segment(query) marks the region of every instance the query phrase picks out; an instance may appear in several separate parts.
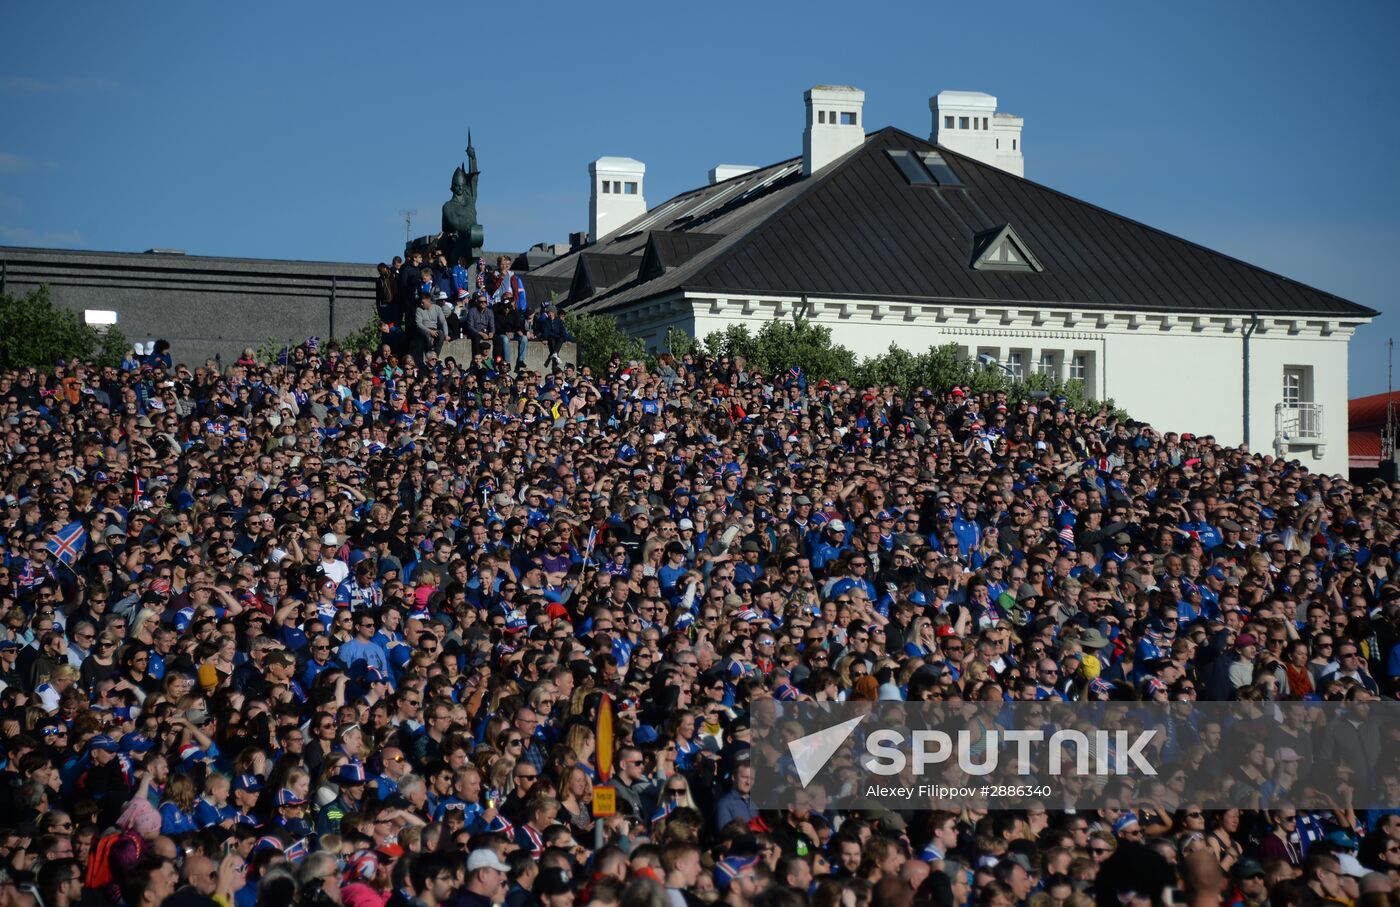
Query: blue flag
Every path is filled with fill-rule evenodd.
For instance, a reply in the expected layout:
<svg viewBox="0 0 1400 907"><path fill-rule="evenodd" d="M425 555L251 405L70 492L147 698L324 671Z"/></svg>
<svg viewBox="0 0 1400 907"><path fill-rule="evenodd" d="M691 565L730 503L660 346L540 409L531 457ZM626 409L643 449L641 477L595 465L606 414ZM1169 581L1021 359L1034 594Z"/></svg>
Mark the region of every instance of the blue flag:
<svg viewBox="0 0 1400 907"><path fill-rule="evenodd" d="M88 540L88 534L81 521L72 521L54 534L46 544L46 550L55 558L70 568L81 557Z"/></svg>

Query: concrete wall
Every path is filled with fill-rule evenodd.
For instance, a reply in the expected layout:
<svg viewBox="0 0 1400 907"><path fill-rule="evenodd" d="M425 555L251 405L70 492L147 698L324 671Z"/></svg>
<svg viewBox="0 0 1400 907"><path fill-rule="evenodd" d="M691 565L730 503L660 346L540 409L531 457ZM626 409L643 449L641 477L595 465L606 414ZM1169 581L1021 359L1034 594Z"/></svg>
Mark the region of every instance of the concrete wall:
<svg viewBox="0 0 1400 907"><path fill-rule="evenodd" d="M1111 398L1132 416L1161 430L1213 435L1224 445L1244 443L1243 336L1246 320L1236 316L1181 316L1156 313L1009 309L808 299L807 317L830 328L834 339L861 357L881 356L893 344L916 353L953 342L970 358L983 352L1006 364L1018 352L1025 374L1038 369L1042 353L1049 353L1048 368L1059 377L1068 379L1075 355L1084 357L1086 389L1096 398ZM1251 339L1250 448L1275 453L1275 406L1283 401L1283 372L1288 365L1309 369L1309 400L1321 405L1321 438L1292 438L1284 445L1284 456L1302 460L1310 469L1334 473L1347 469L1347 344L1359 322L1263 318ZM736 299L706 296L651 303L619 316L619 324L657 350L664 349L666 330L672 325L700 338L738 323L755 332L773 318L791 319L799 310L796 299Z"/></svg>
<svg viewBox="0 0 1400 907"><path fill-rule="evenodd" d="M19 296L48 283L54 303L76 311L100 310L117 312L117 326L132 342L161 338L170 340L176 360L199 364L217 354L231 362L246 346L259 347L271 340L299 342L312 335L327 340L354 332L374 315L374 265L318 262L219 258L170 254L96 252L0 247L0 281L4 292Z"/></svg>

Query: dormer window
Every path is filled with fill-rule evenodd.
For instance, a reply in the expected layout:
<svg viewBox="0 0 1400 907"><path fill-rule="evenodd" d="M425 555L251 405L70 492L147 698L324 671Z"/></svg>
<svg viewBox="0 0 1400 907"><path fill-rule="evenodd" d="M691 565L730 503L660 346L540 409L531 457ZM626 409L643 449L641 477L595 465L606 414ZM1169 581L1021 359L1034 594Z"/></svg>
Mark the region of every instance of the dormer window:
<svg viewBox="0 0 1400 907"><path fill-rule="evenodd" d="M980 271L1004 271L1041 272L1043 268L1010 224L978 234L974 242L974 258L970 267Z"/></svg>

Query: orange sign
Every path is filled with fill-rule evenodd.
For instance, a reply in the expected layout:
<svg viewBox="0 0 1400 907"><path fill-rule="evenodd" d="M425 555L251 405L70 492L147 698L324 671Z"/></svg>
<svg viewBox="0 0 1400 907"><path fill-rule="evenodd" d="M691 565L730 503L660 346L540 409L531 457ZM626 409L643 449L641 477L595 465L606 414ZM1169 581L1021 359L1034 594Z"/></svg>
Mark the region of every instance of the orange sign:
<svg viewBox="0 0 1400 907"><path fill-rule="evenodd" d="M616 789L610 785L597 785L593 787L592 811L593 817L610 817L616 815Z"/></svg>
<svg viewBox="0 0 1400 907"><path fill-rule="evenodd" d="M605 783L611 778L614 750L613 720L610 699L607 694L602 694L597 711L596 744L597 774L600 782Z"/></svg>

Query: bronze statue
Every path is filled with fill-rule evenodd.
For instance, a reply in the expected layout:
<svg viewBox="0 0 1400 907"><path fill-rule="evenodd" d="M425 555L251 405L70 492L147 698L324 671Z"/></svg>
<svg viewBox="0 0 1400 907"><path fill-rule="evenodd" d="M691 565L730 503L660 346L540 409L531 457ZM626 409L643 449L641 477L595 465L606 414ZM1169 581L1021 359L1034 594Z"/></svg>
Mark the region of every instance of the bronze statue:
<svg viewBox="0 0 1400 907"><path fill-rule="evenodd" d="M477 222L476 207L477 190L480 171L469 131L467 150L469 169L459 166L453 174L451 185L452 198L442 206L442 227L440 247L447 255L450 262L455 263L462 257L473 263L482 254L483 232L481 225Z"/></svg>

